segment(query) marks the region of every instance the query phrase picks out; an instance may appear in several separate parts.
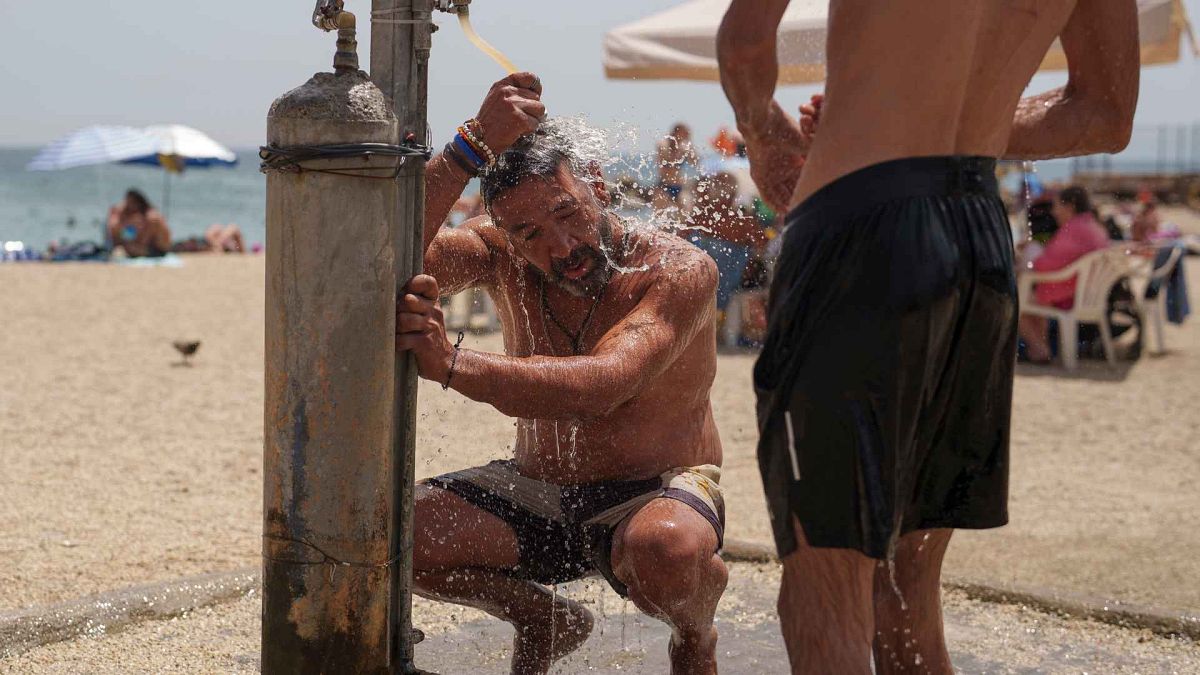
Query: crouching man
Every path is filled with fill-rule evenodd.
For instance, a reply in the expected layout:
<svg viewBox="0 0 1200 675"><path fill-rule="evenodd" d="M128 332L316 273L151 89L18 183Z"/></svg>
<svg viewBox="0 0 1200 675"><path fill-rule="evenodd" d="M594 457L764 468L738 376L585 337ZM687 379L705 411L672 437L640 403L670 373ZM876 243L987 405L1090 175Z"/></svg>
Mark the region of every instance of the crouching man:
<svg viewBox="0 0 1200 675"><path fill-rule="evenodd" d="M553 662L582 645L592 628L592 617L580 604L557 596L546 586L596 573L643 611L668 623L674 631L669 650L674 673L716 674L714 612L728 577L719 555L724 519L719 479L722 450L708 400L716 363L713 313L717 271L706 254L675 237L634 227L614 214L598 163L580 155L576 124L545 119L537 77L519 73L493 85L476 119L428 167L424 274L411 280L397 310L397 349L414 353L421 375L517 419L515 457L429 479L416 488L414 582L421 595L485 610L516 627L512 673L546 673ZM461 349L446 336L438 296L482 286L494 299L503 328L504 355ZM440 227L447 211L490 153L499 160L480 174L487 214L453 229Z"/></svg>

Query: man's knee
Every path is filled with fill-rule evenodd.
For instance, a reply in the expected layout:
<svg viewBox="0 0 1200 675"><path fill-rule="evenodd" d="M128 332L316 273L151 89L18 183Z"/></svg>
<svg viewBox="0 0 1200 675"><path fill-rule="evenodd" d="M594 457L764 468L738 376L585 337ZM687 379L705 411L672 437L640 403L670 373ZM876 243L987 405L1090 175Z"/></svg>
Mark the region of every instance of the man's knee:
<svg viewBox="0 0 1200 675"><path fill-rule="evenodd" d="M711 580L714 555L716 551L715 534L707 536L701 531L666 520L653 520L634 524L625 531L621 541L620 557L614 570L619 579L629 587L631 594L654 601L664 597L691 597L702 583L715 583L721 580Z"/></svg>

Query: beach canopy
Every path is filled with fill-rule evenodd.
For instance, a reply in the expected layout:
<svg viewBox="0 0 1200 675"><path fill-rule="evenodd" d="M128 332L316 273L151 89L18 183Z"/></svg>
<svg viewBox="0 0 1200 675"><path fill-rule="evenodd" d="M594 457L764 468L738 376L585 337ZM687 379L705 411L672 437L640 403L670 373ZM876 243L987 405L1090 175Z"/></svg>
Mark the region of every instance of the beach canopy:
<svg viewBox="0 0 1200 675"><path fill-rule="evenodd" d="M609 79L688 80L717 81L719 76L716 54L716 33L731 0L690 0L677 6L610 31L604 38L604 64L606 75ZM779 84L801 84L822 82L825 78L825 40L829 0L792 0L783 17L778 34ZM1179 60L1182 34L1187 32L1193 55L1200 55L1181 0L1138 0L1142 65L1171 63ZM1041 70L1065 70L1067 61L1057 40L1041 66Z"/></svg>
<svg viewBox="0 0 1200 675"><path fill-rule="evenodd" d="M38 171L59 170L82 166L121 162L155 153L157 147L154 139L142 130L127 126L89 126L72 132L54 141L42 149L27 166L27 170Z"/></svg>
<svg viewBox="0 0 1200 675"><path fill-rule="evenodd" d="M230 150L199 130L182 125L158 125L147 127L143 130L154 142L154 151L139 156L122 160L126 163L162 166L167 171L177 173L188 167L232 166L237 164L237 156Z"/></svg>

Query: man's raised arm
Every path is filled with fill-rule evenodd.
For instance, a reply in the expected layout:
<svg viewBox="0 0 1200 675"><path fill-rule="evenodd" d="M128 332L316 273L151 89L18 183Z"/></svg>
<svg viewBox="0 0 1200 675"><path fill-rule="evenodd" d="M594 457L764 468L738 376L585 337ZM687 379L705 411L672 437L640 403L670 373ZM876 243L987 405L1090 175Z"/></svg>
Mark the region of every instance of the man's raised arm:
<svg viewBox="0 0 1200 675"><path fill-rule="evenodd" d="M1061 42L1068 61L1068 81L1065 86L1040 95L1023 99L1017 109L1005 157L1016 159L1038 159L1103 152L1108 153L1120 151L1128 145L1137 101L1140 67L1137 6L1135 0L1081 0L1076 5L1061 34Z"/></svg>
<svg viewBox="0 0 1200 675"><path fill-rule="evenodd" d="M637 395L647 383L663 372L693 341L701 328L712 325L713 299L718 276L715 264L707 257L697 256L695 262L683 273L666 275L648 291L636 308L603 336L589 355L568 357L516 357L466 350L456 354L446 337L440 311L431 299L437 296L436 282L426 275L413 278L397 319L397 349L414 351L421 376L449 386L472 399L489 404L506 415L528 419L587 418L605 415Z"/></svg>
<svg viewBox="0 0 1200 675"><path fill-rule="evenodd" d="M722 22L717 39L717 52L722 86L734 110L738 128L745 141L753 179L763 199L777 210L785 209L789 204L811 142L811 136L786 114L774 98L778 73L777 50L777 30L790 0L733 0Z"/></svg>
<svg viewBox="0 0 1200 675"><path fill-rule="evenodd" d="M475 118L482 128L482 141L498 157L520 137L537 129L546 110L540 100L542 88L539 78L531 73L515 73L493 84L486 96ZM444 153L440 153L428 162L426 170L426 199L423 242L426 251L441 229L442 224L473 175Z"/></svg>

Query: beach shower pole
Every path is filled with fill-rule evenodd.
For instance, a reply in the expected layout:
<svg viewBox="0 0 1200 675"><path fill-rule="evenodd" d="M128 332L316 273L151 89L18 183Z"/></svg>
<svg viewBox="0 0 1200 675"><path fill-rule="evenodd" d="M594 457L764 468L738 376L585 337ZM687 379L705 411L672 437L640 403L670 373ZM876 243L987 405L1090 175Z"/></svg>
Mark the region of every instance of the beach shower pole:
<svg viewBox="0 0 1200 675"><path fill-rule="evenodd" d="M411 615L412 582L413 498L417 385L417 370L412 356L407 354L395 360L392 466L392 520L390 531L389 555L398 561L390 570L391 603L389 607L389 621L393 659L392 672L406 674L418 672L414 664L414 644L422 639L420 633L413 630ZM428 65L431 46L433 0L372 0L371 75L374 83L391 99L402 139L421 144L427 144ZM425 164L420 161L409 161L402 167L395 184L394 253L396 264L396 293L398 297L408 279L422 271L425 191Z"/></svg>
<svg viewBox="0 0 1200 675"><path fill-rule="evenodd" d="M396 494L392 474L413 470L394 467L390 445L393 438L396 286L410 272L411 264L398 268L393 237L398 209L394 175L405 152L390 101L358 67L354 15L341 11L341 0L329 0L331 27L339 29L334 73L321 73L274 101L268 119L268 145L261 151L267 182L262 644L261 667L266 675L301 673L397 673L391 627L391 577L400 564L389 541ZM419 215L419 192L403 201Z"/></svg>

